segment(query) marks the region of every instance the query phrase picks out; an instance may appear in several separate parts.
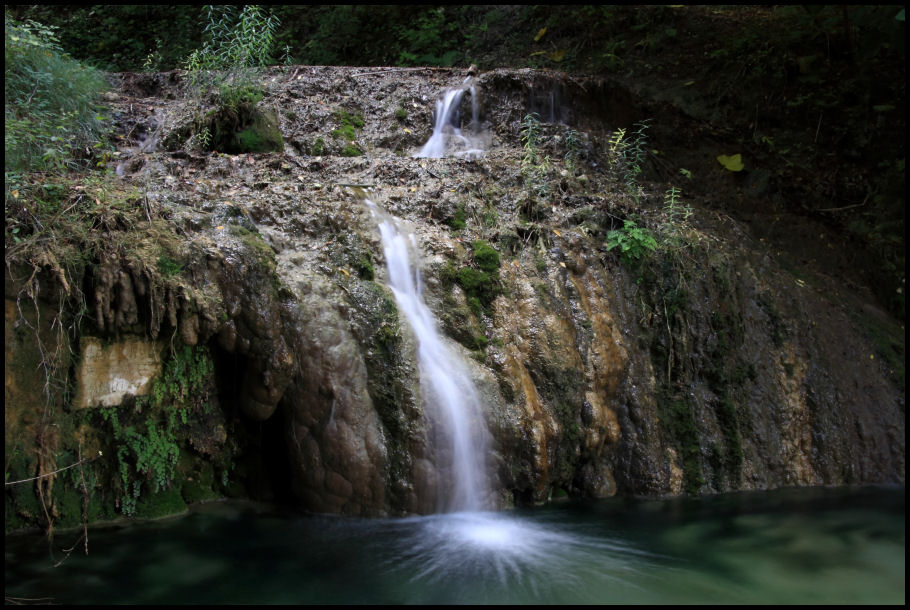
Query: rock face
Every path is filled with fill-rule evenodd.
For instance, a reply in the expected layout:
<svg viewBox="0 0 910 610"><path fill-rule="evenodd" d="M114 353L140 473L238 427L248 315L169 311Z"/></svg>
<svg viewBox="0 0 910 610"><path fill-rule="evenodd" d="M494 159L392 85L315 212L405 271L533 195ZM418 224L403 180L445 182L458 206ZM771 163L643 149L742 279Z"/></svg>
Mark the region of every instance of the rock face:
<svg viewBox="0 0 910 610"><path fill-rule="evenodd" d="M92 316L75 325L78 392L71 408L130 407L129 395L143 394L163 343L210 348L225 420L272 430L267 450L241 435L211 443L234 443L239 454L261 452L261 475L311 511L364 515L432 513L442 481L424 419L413 337L388 288L378 228L351 185L371 185L374 200L410 225L421 252L425 298L457 351L469 364L484 400L493 449L489 464L496 506L545 501L556 493L581 497L702 493L787 486L904 482L904 392L871 332L904 339L896 324L831 277L796 277L731 219L698 207L692 220L678 221L663 210L662 193L633 200L611 161L610 132L622 125L611 122L609 86L541 73L500 71L475 77L492 146L481 159L415 159L408 156L429 137L435 99L466 77L458 71L406 72L302 67L265 74L263 108L280 123L285 152L226 155L192 149L192 108L164 97L142 99L143 116L128 113L142 76L124 75L119 108L124 131L160 129L167 149L137 157L120 180L141 186L184 263L178 275L166 277L138 254L97 263L85 276ZM36 380L22 378L39 355L25 348L31 335L9 336L30 319L14 303L25 282L7 273L7 406L7 443L24 406L42 401ZM634 215L662 239L662 247L642 260L628 260L605 248L606 235ZM364 155L343 157L349 144L332 135L345 115L363 118L353 143ZM540 114L536 170L528 166L527 116ZM498 269L483 269L475 241L487 243L499 254ZM45 266L39 277L53 286L53 269ZM556 97L574 103L544 109ZM34 300L48 308L52 290ZM75 447L75 434L58 442ZM176 87L179 74L162 79Z"/></svg>
<svg viewBox="0 0 910 610"><path fill-rule="evenodd" d="M124 339L111 345L104 346L99 338L87 336L82 337L80 348L80 361L75 372L76 390L73 406L79 408L119 405L129 396L147 395L150 391L152 379L161 373L163 345L159 342L147 341L137 337Z"/></svg>

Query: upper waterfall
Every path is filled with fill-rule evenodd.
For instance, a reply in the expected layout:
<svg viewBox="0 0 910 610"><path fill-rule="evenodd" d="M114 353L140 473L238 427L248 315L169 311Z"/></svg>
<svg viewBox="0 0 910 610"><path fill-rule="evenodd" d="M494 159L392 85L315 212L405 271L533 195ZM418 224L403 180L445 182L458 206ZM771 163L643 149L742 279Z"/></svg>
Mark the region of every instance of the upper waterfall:
<svg viewBox="0 0 910 610"><path fill-rule="evenodd" d="M480 118L480 107L477 90L469 76L460 87L450 89L437 101L433 131L430 138L415 156L426 158L441 158L448 155L467 158L475 158L482 155L488 143L489 136L481 129ZM461 111L462 100L466 92L470 94L471 104L471 120L463 130Z"/></svg>

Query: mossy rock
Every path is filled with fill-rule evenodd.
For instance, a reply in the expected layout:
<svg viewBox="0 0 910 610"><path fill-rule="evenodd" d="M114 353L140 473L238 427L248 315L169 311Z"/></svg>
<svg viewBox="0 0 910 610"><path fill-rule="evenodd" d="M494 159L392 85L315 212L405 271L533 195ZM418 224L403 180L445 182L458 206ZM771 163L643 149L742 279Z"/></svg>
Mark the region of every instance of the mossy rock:
<svg viewBox="0 0 910 610"><path fill-rule="evenodd" d="M135 517L146 519L155 519L168 516L181 514L187 511L188 507L181 494L180 489L175 487L167 490L159 490L158 492L150 494L142 494L137 503Z"/></svg>
<svg viewBox="0 0 910 610"><path fill-rule="evenodd" d="M492 274L497 273L500 265L499 253L486 242L482 240L475 240L472 245L474 261L480 269L488 274Z"/></svg>
<svg viewBox="0 0 910 610"><path fill-rule="evenodd" d="M233 154L275 152L283 152L284 145L276 113L270 110L264 111L253 105L241 104L234 107L222 107L214 113L206 116L205 124L199 127L199 131L206 130L211 134L210 149Z"/></svg>
<svg viewBox="0 0 910 610"><path fill-rule="evenodd" d="M282 152L284 147L281 131L278 126L277 118L272 111L260 112L254 115L252 123L236 133L234 140L234 150L228 152L249 153Z"/></svg>

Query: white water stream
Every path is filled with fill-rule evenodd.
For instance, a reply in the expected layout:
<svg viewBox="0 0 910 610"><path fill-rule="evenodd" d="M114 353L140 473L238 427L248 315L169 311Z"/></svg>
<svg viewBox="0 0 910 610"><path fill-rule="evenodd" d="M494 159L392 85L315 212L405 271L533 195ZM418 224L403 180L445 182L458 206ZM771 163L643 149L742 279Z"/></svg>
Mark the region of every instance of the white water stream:
<svg viewBox="0 0 910 610"><path fill-rule="evenodd" d="M404 314L418 341L418 359L425 406L436 422L437 452L443 457L436 467L442 472L451 472L453 487L449 488L444 481L440 481L441 509L448 511L476 511L488 508L489 487L485 473L486 432L480 400L465 365L443 340L437 330L433 316L423 299L419 269L411 262L411 249L417 247L413 233L406 233L395 219L383 211L372 200L366 199L366 203L379 224L389 278L389 283L400 309Z"/></svg>
<svg viewBox="0 0 910 610"><path fill-rule="evenodd" d="M425 158L441 158L448 155L471 159L478 157L483 154L486 137L481 130L479 118L479 105L476 87L471 84L471 78L467 77L461 87L448 90L437 102L433 132L430 138L415 156ZM472 108L471 121L463 134L460 124L460 106L465 92L470 92Z"/></svg>

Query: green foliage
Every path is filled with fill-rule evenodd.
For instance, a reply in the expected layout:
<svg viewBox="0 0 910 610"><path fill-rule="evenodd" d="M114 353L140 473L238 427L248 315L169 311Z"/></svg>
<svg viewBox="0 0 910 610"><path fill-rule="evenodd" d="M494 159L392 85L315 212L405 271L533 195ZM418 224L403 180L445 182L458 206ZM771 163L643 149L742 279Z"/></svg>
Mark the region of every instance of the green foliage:
<svg viewBox="0 0 910 610"><path fill-rule="evenodd" d="M466 214L465 209L463 205L459 205L455 212L453 217L449 219L448 223L451 228L455 230L462 230L466 228Z"/></svg>
<svg viewBox="0 0 910 610"><path fill-rule="evenodd" d="M5 26L5 172L57 170L78 165L78 159L88 158L106 132L106 119L101 115L100 94L109 87L101 71L81 65L61 49L55 30L32 21L18 23L7 15Z"/></svg>
<svg viewBox="0 0 910 610"><path fill-rule="evenodd" d="M189 92L202 93L213 85L217 87L222 106L231 108L243 105L255 105L263 96L256 82L259 68L269 65L272 61L271 53L275 44L275 36L279 23L278 19L257 5L245 5L238 15L235 5L207 6L203 9L206 25L203 31L204 44L190 53L184 63L190 85Z"/></svg>
<svg viewBox="0 0 910 610"><path fill-rule="evenodd" d="M398 29L398 37L402 47L397 62L402 65L424 65L451 66L463 57L463 52L454 45L451 36L457 26L447 15L446 7L435 7L423 11L418 15L416 21Z"/></svg>
<svg viewBox="0 0 910 610"><path fill-rule="evenodd" d="M487 273L468 267L462 267L457 272L456 279L459 285L464 289L466 293L473 295L485 292L490 284L490 277Z"/></svg>
<svg viewBox="0 0 910 610"><path fill-rule="evenodd" d="M693 212L690 205L682 202L680 197L681 191L673 185L664 193L664 219L660 225L661 245L669 251L680 249L687 245L686 232L689 228L688 219L692 216Z"/></svg>
<svg viewBox="0 0 910 610"><path fill-rule="evenodd" d="M482 240L475 240L472 245L473 253L473 260L482 271L489 274L494 274L498 273L500 262L499 253L486 242Z"/></svg>
<svg viewBox="0 0 910 610"><path fill-rule="evenodd" d="M645 227L639 227L636 222L626 219L622 229L612 230L607 234L607 250L619 247L625 263L632 265L640 261L643 257L657 249L659 244L650 230Z"/></svg>
<svg viewBox="0 0 910 610"><path fill-rule="evenodd" d="M313 144L310 153L315 156L321 156L325 151L325 145L324 141L322 137L318 137Z"/></svg>
<svg viewBox="0 0 910 610"><path fill-rule="evenodd" d="M372 262L372 256L368 253L364 253L354 262L354 266L360 278L366 280L372 281L375 277L375 271Z"/></svg>
<svg viewBox="0 0 910 610"><path fill-rule="evenodd" d="M540 151L541 139L541 127L539 116L535 113L529 113L522 119L520 135L524 151L521 166L521 170L530 193L541 197L546 195L549 190L549 181L550 161L549 156L542 156Z"/></svg>
<svg viewBox="0 0 910 610"><path fill-rule="evenodd" d="M203 406L205 398L207 385L215 369L208 351L205 347L198 346L194 348L185 346L168 361L162 376L155 383L153 388L154 406L163 406L170 404L180 405L191 408Z"/></svg>
<svg viewBox="0 0 910 610"><path fill-rule="evenodd" d="M108 71L166 70L176 68L191 49L200 43L200 34L197 25L202 18L200 5L67 5L63 11L59 5L16 5L8 8L20 20L31 19L60 28L59 35L61 46L76 59L102 68Z"/></svg>
<svg viewBox="0 0 910 610"><path fill-rule="evenodd" d="M157 261L157 265L159 270L165 278L168 278L176 276L182 273L183 269L182 265L175 261L165 254L162 254Z"/></svg>
<svg viewBox="0 0 910 610"><path fill-rule="evenodd" d="M683 471L683 484L686 494L696 495L705 481L703 477L700 456L699 436L694 417L693 408L688 399L668 396L661 394L658 401L659 416L678 451Z"/></svg>
<svg viewBox="0 0 910 610"><path fill-rule="evenodd" d="M456 283L464 290L470 309L479 317L500 292L498 273L500 261L498 252L483 240L475 240L472 245L472 262L477 268L466 266L458 268L450 264L443 269L442 276L442 281L449 284Z"/></svg>
<svg viewBox="0 0 910 610"><path fill-rule="evenodd" d="M336 119L339 123L339 127L331 132L332 137L341 139L346 143L341 152L342 156L351 157L363 154L354 142L356 135L356 130L362 129L364 125L364 120L362 114L358 113L352 114L343 109L339 108L335 113Z"/></svg>
<svg viewBox="0 0 910 610"><path fill-rule="evenodd" d="M565 134L565 145L566 151L564 156L564 160L567 170L573 174L578 170L582 152L582 145L581 134L576 130L569 128Z"/></svg>
<svg viewBox="0 0 910 610"><path fill-rule="evenodd" d="M208 394L214 367L207 348L185 346L168 360L161 376L154 381L151 396L137 398L135 411L122 412L110 407L100 409L101 420L109 427L116 449L121 512L128 516L135 514L146 482L152 495L167 489L174 478L180 449L181 432L188 424L188 415L192 410L208 410ZM130 423L124 423L120 418L124 418Z"/></svg>
<svg viewBox="0 0 910 610"><path fill-rule="evenodd" d="M619 128L612 133L608 142L608 160L611 176L616 180L623 183L629 193L637 198L641 193L641 188L638 184L638 180L643 171L642 166L646 156L646 145L647 139L646 132L649 126L650 118L632 125L634 129L630 134L625 128Z"/></svg>

